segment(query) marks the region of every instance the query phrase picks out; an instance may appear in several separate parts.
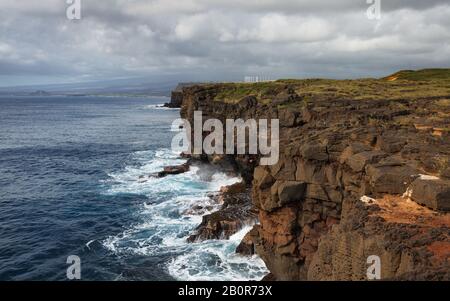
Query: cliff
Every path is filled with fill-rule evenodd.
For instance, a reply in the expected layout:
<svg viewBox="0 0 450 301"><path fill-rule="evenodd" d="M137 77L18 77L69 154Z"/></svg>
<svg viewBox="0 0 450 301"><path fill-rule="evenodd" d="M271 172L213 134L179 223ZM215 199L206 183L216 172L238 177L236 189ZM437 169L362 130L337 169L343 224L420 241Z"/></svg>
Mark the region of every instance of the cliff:
<svg viewBox="0 0 450 301"><path fill-rule="evenodd" d="M201 85L201 83L179 83L173 91L172 89L171 95L171 99L169 103L165 103L164 106L170 108L180 108L182 104L183 96L183 88L184 88L196 85Z"/></svg>
<svg viewBox="0 0 450 301"><path fill-rule="evenodd" d="M204 159L216 164L224 161L231 162L241 173L251 192L251 199L257 212L259 222L244 240L238 251L249 253L255 252L261 256L271 273L270 278L280 280L366 280L368 256L377 255L381 260L381 279L450 279L450 169L448 164L450 151L450 80L439 76L409 79L403 79L396 76L382 79L344 80L281 80L269 83L243 84L209 84L189 86L182 89L181 116L193 122L193 111L203 111L203 121L209 118L226 119L280 119L280 160L274 166L259 166L259 155L203 156Z"/></svg>

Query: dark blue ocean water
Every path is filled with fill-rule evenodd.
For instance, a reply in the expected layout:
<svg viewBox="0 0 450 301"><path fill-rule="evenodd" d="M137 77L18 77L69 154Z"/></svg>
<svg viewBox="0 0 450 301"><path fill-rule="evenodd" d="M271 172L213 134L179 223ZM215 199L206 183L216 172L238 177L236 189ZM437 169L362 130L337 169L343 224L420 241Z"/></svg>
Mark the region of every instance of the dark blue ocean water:
<svg viewBox="0 0 450 301"><path fill-rule="evenodd" d="M179 117L178 110L160 109L156 105L168 101L164 98L82 97L0 97L0 280L66 280L67 256L76 254L81 260L81 275L83 280L174 280L259 279L267 271L259 258L234 255L234 249L247 228L228 241L213 241L191 244L185 242L187 236L201 220L201 216L190 212L192 206L212 202L205 195L237 180L220 173L216 174L213 181L204 182L195 169L186 174L145 181L138 179L165 166L185 162L170 150L171 139L175 132L171 125L173 120Z"/></svg>

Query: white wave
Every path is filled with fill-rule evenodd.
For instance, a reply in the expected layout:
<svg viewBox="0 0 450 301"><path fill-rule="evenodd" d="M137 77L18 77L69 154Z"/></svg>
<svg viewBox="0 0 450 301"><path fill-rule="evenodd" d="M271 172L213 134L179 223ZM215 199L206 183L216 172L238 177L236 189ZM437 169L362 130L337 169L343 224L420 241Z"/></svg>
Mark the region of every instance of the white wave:
<svg viewBox="0 0 450 301"><path fill-rule="evenodd" d="M178 181L188 181L190 176L194 175L196 171L195 167L185 174L181 174L171 178L171 182L164 178L151 177L151 175L162 170L165 166L172 165L179 165L185 163L186 159L179 158L177 154L167 149L154 152L144 151L137 152L133 154L133 159L140 165L134 166L128 166L121 172L108 174L110 181L114 183L107 191L108 194L127 193L135 193L148 195L153 193L162 192L178 188Z"/></svg>
<svg viewBox="0 0 450 301"><path fill-rule="evenodd" d="M168 265L169 273L178 280L187 281L224 281L261 280L268 272L263 261L257 256L243 256L235 253L235 249L243 237L252 227L249 226L244 228L230 238L230 240L218 240L206 241L194 244L193 248L187 253L174 258Z"/></svg>
<svg viewBox="0 0 450 301"><path fill-rule="evenodd" d="M147 255L174 254L175 258L167 264L168 271L175 279L186 280L260 280L267 272L264 263L257 257L246 257L235 254L235 249L245 234L250 230L250 226L246 227L234 235L228 240L216 240L190 244L185 241L202 220L202 215L218 210L220 205L206 195L218 190L223 186L230 185L241 180L237 177L232 177L219 171L213 175L211 181L204 181L199 175L199 167L193 167L186 173L159 178L145 178L146 181L139 181L140 177L145 176L153 172L159 171L165 166L185 163L186 159L181 159L169 149L163 149L155 152L147 151L133 153L132 159L140 163L135 166L127 166L122 172L109 174L112 179L107 193L111 194L122 193L136 193L146 195L149 200L141 205L137 213L141 221L117 235L110 236L102 242L104 247L119 256L127 256L131 254Z"/></svg>
<svg viewBox="0 0 450 301"><path fill-rule="evenodd" d="M179 110L179 108L173 108L165 107L164 104L150 104L152 105L147 105L143 108L148 109L166 110Z"/></svg>
<svg viewBox="0 0 450 301"><path fill-rule="evenodd" d="M233 242L237 242L239 244L247 233L253 228L253 225L247 225L244 227L239 231L231 236L230 236L229 240Z"/></svg>
<svg viewBox="0 0 450 301"><path fill-rule="evenodd" d="M225 173L221 172L217 172L219 173L215 173L212 177L212 180L209 186L210 190L215 191L221 190L219 189L224 186L228 186L236 183L241 181L243 180L239 177L231 177Z"/></svg>

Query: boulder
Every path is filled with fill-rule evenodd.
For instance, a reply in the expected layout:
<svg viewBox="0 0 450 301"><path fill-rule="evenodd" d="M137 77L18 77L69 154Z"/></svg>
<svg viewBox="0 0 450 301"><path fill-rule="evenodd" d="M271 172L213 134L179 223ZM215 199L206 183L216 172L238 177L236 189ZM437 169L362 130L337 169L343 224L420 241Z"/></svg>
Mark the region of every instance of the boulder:
<svg viewBox="0 0 450 301"><path fill-rule="evenodd" d="M361 143L352 143L351 145L345 148L341 155L339 159L339 162L342 164L346 162L352 155L362 152L371 150L371 147L368 146Z"/></svg>
<svg viewBox="0 0 450 301"><path fill-rule="evenodd" d="M256 218L256 211L253 206L251 200L248 189L243 192L239 192L235 191L234 193L222 192L212 197L222 201L223 203L220 209L210 214L203 215L201 224L197 228L193 234L188 238L188 242L202 241L208 239L227 239L232 235L238 232L245 225L254 223Z"/></svg>
<svg viewBox="0 0 450 301"><path fill-rule="evenodd" d="M296 173L296 181L303 181L309 183L323 183L327 181L327 178L325 170L326 165L316 164L314 162L305 160L299 160L297 164Z"/></svg>
<svg viewBox="0 0 450 301"><path fill-rule="evenodd" d="M306 189L306 183L302 182L291 181L287 181L282 183L278 186L278 193L279 205L282 206L289 203L294 202L301 201L304 197Z"/></svg>
<svg viewBox="0 0 450 301"><path fill-rule="evenodd" d="M435 210L446 211L450 211L450 181L446 181L439 179L429 179L420 177L416 179L411 185L409 189L411 199L420 204Z"/></svg>
<svg viewBox="0 0 450 301"><path fill-rule="evenodd" d="M164 167L163 171L158 172L158 177L164 177L168 175L174 175L183 173L189 171L190 167L189 164L185 163L185 164L173 166L168 166Z"/></svg>
<svg viewBox="0 0 450 301"><path fill-rule="evenodd" d="M231 185L220 187L220 192L224 194L234 194L241 193L245 192L246 188L246 186L244 182L238 182Z"/></svg>
<svg viewBox="0 0 450 301"><path fill-rule="evenodd" d="M305 145L300 148L300 152L303 158L307 160L326 161L329 159L329 156L325 145L315 144L308 144L306 145Z"/></svg>
<svg viewBox="0 0 450 301"><path fill-rule="evenodd" d="M368 165L365 170L369 180L370 187L374 193L383 194L383 193L394 194L403 194L414 179L414 177L418 174L418 170L407 165L403 166L370 165Z"/></svg>
<svg viewBox="0 0 450 301"><path fill-rule="evenodd" d="M380 149L388 153L396 153L402 150L403 146L404 147L407 142L405 138L402 138L398 133L396 134L392 134L388 136L384 135L385 136L378 137L376 146Z"/></svg>
<svg viewBox="0 0 450 301"><path fill-rule="evenodd" d="M335 187L323 185L313 184L308 184L306 190L305 197L318 200L327 201L335 203L341 203L343 197L339 187Z"/></svg>
<svg viewBox="0 0 450 301"><path fill-rule="evenodd" d="M232 235L239 231L243 225L241 219L237 216L230 210L220 210L208 215L203 216L202 222L197 229L197 232L189 237L186 241L191 242L200 241L208 239L228 239Z"/></svg>
<svg viewBox="0 0 450 301"><path fill-rule="evenodd" d="M279 110L279 114L280 126L283 127L292 127L296 125L297 124L297 120L299 113L297 112L286 109L281 109L283 110Z"/></svg>
<svg viewBox="0 0 450 301"><path fill-rule="evenodd" d="M259 166L255 168L254 175L254 182L259 189L263 190L268 188L273 184L275 180L274 179L268 171L262 166Z"/></svg>
<svg viewBox="0 0 450 301"><path fill-rule="evenodd" d="M243 255L254 255L255 253L255 245L259 234L257 226L255 226L246 234L236 249L236 253Z"/></svg>
<svg viewBox="0 0 450 301"><path fill-rule="evenodd" d="M358 172L362 172L367 164L375 163L378 161L382 158L387 156L388 155L383 152L379 151L363 151L365 152L358 153L353 155L348 158L346 162L347 164L353 171Z"/></svg>
<svg viewBox="0 0 450 301"><path fill-rule="evenodd" d="M306 183L302 182L292 181L286 181L278 180L272 185L270 189L270 194L267 190L267 193L259 193L259 207L266 211L271 212L287 204L303 200L306 189Z"/></svg>

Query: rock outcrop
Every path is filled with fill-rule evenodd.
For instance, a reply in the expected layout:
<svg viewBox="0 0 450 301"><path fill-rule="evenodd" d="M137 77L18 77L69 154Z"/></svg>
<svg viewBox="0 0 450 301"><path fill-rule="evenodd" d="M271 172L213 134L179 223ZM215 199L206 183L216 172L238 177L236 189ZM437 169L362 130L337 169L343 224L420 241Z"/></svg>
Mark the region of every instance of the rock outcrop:
<svg viewBox="0 0 450 301"><path fill-rule="evenodd" d="M164 104L164 107L173 108L180 108L182 104L183 98L183 88L195 85L197 85L200 83L179 83L171 93L171 98L170 102Z"/></svg>
<svg viewBox="0 0 450 301"><path fill-rule="evenodd" d="M218 203L222 204L220 209L210 214L204 215L201 223L196 230L188 239L189 242L193 242L201 240L214 239L227 239L231 236L236 233L246 225L254 224L257 218L257 215L254 207L251 202L249 190L244 183L237 183L230 186L223 187L219 193L219 194L214 197Z"/></svg>
<svg viewBox="0 0 450 301"><path fill-rule="evenodd" d="M270 279L285 280L366 280L367 257L373 255L381 258L381 279L449 279L450 237L449 203L450 177L448 164L450 151L450 91L443 88L449 82L420 84L403 81L387 84L385 80L333 81L307 80L303 81L280 81L263 85L247 84L243 93L239 84L215 84L192 86L183 89L181 116L193 122L193 111L202 111L203 119L216 118L225 123L225 119L280 119L280 158L277 164L270 166L259 166L259 155L234 155L231 159L247 183L252 183L251 192L252 202L257 209L259 222L238 248L238 252L248 254L255 252L262 257L271 273ZM195 239L217 237L218 227L223 236L229 236L228 229L240 226L227 224L227 218L206 217ZM228 216L238 207L229 207Z"/></svg>

